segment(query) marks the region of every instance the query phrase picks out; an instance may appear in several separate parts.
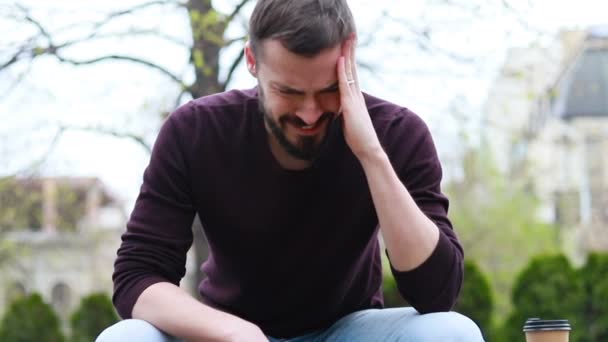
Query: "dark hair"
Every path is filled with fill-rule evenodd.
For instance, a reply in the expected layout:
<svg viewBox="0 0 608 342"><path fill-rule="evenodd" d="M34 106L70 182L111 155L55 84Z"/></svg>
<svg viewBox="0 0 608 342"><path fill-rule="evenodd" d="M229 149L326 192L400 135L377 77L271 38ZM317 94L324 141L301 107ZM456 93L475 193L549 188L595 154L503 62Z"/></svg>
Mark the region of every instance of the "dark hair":
<svg viewBox="0 0 608 342"><path fill-rule="evenodd" d="M306 56L314 56L323 50L337 45L346 40L356 30L352 14L345 0L258 0L250 19L249 28L249 38L254 54L259 55L259 44L266 39L279 39L284 47L295 54Z"/></svg>

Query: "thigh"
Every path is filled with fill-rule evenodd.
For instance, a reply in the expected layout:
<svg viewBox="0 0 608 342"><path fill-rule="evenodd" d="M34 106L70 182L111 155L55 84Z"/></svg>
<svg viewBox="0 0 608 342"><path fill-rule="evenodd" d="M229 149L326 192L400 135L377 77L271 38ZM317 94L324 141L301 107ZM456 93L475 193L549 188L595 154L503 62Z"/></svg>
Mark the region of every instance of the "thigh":
<svg viewBox="0 0 608 342"><path fill-rule="evenodd" d="M343 342L384 341L388 342L407 341L417 342L422 341L461 342L471 342L484 341L481 333L476 324L468 318L455 312L443 312L420 315L414 308L407 308L371 309L356 312L342 318L326 331L318 337L318 341L337 342Z"/></svg>
<svg viewBox="0 0 608 342"><path fill-rule="evenodd" d="M166 334L151 324L143 320L133 319L126 320L123 320L107 328L97 337L96 342L142 341L151 342L178 342L182 341L178 339Z"/></svg>

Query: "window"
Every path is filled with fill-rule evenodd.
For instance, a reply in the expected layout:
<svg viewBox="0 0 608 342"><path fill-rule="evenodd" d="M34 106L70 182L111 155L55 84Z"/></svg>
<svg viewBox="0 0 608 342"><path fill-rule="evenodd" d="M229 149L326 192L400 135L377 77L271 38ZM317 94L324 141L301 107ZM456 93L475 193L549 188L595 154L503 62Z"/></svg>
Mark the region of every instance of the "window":
<svg viewBox="0 0 608 342"><path fill-rule="evenodd" d="M576 191L563 191L555 193L555 216L557 224L566 228L571 228L580 222L581 219L580 214L580 194Z"/></svg>
<svg viewBox="0 0 608 342"><path fill-rule="evenodd" d="M66 284L62 283L58 283L53 287L51 297L51 302L53 307L59 315L63 317L67 317L71 306L71 293L70 289Z"/></svg>
<svg viewBox="0 0 608 342"><path fill-rule="evenodd" d="M20 282L14 282L7 287L6 298L6 303L9 303L16 299L25 295L26 293L25 286Z"/></svg>

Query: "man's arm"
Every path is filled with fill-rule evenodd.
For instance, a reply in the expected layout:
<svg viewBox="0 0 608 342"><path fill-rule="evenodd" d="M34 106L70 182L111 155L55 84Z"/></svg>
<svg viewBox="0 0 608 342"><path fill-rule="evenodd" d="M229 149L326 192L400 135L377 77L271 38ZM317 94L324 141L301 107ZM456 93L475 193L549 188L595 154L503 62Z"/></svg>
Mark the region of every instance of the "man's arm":
<svg viewBox="0 0 608 342"><path fill-rule="evenodd" d="M441 169L435 155L412 166L410 172L417 172L416 179L405 184L398 176L383 150L382 151L377 154L360 158L369 186L389 258L392 272L402 296L421 313L451 310L455 303L462 284L463 274L463 253L447 217L447 199L440 192ZM434 150L432 144L425 149Z"/></svg>
<svg viewBox="0 0 608 342"><path fill-rule="evenodd" d="M230 314L212 308L200 302L191 296L182 289L170 283L162 282L150 286L140 295L133 309L132 317L144 320L173 336L189 341L267 341L266 337L256 325Z"/></svg>
<svg viewBox="0 0 608 342"><path fill-rule="evenodd" d="M438 228L420 209L395 172L385 152L381 149L359 158L364 170L377 214L381 231L391 263L395 270L402 272L410 271L418 267L431 256L437 245L440 233Z"/></svg>
<svg viewBox="0 0 608 342"><path fill-rule="evenodd" d="M192 108L187 104L171 115L163 125L154 146L149 164L144 174L144 181L118 251L113 274L114 288L113 302L122 318L137 318L145 320L174 336L191 341L268 341L258 327L241 319L202 304L177 286L185 273L186 254L193 241L191 228L195 212L193 192L191 188L191 150L183 139L188 138Z"/></svg>
<svg viewBox="0 0 608 342"><path fill-rule="evenodd" d="M400 170L401 178L395 171L378 138L359 86L355 58L355 36L344 43L337 67L340 89L344 136L348 146L361 163L368 183L395 278L401 295L421 313L450 310L456 299L462 283L463 273L463 257L462 250L447 218L447 198L440 193L441 169L430 134L424 122L414 122L403 130L397 129L397 134L407 134L414 137L410 140L411 146L396 146L401 149L412 149L407 157L402 157L405 152L397 153L400 167L408 170Z"/></svg>

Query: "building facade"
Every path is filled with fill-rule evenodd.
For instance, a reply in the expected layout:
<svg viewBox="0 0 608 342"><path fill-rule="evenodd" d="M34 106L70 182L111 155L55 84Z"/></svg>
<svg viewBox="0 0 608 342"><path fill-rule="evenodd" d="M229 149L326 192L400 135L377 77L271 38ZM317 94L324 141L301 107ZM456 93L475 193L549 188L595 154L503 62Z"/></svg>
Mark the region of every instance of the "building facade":
<svg viewBox="0 0 608 342"><path fill-rule="evenodd" d="M38 292L47 303L51 304L65 324L70 316L78 306L82 298L93 293L101 292L111 295L113 286L112 280L113 266L121 241L120 237L126 228L127 214L122 203L106 189L97 178L63 178L0 179L0 305L0 316L11 301L20 295ZM195 280L197 267L193 248L188 255L187 274L180 284L193 295L196 290ZM203 231L200 223L194 227Z"/></svg>
<svg viewBox="0 0 608 342"><path fill-rule="evenodd" d="M528 48L512 50L499 77L489 94L486 107L486 141L490 146L501 170L512 177L529 177L535 193L541 200L540 216L548 222L554 223L564 246L574 259L581 260L589 251L608 250L608 27L595 27L584 31L570 31L561 33L559 44L543 47L533 46Z"/></svg>
<svg viewBox="0 0 608 342"><path fill-rule="evenodd" d="M2 277L0 284L0 308L5 308L8 303L21 294L38 292L50 304L63 319L67 318L79 304L81 298L96 291L111 294L112 287L111 274L114 260L126 219L122 204L109 194L100 181L94 178L46 178L18 179L2 179L2 207L1 212L3 228L2 232L4 258L0 266Z"/></svg>

